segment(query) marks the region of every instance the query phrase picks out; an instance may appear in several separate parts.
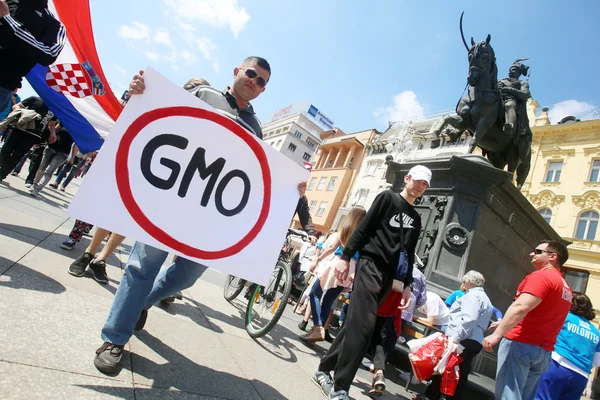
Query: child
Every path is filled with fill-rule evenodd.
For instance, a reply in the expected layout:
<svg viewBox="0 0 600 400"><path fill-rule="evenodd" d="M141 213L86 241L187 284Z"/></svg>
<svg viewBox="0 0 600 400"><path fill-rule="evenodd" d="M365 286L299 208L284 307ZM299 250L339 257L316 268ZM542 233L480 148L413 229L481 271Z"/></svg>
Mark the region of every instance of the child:
<svg viewBox="0 0 600 400"><path fill-rule="evenodd" d="M397 279L403 283L401 306L405 306L411 298L412 271L415 260L415 251L421 227L421 218L413 206L416 199L422 195L430 184L431 172L428 168L418 165L411 169L404 178L405 186L400 194L387 190L379 194L368 212L350 238L340 258L332 261L331 266L337 278L343 281L347 278L350 268L349 261L358 250L361 255L354 280L352 299L346 320L327 353L322 359L312 379L331 400L349 400L348 392L368 346L375 326L378 305L383 301L391 289L393 280ZM333 381L329 374L334 371Z"/></svg>
<svg viewBox="0 0 600 400"><path fill-rule="evenodd" d="M351 269L348 279L342 280L337 279L331 266L331 263L327 263L320 275L313 284L310 294L310 302L314 327L307 334L300 336L301 340L312 343L319 341L325 340L325 331L322 324L327 320L332 307L339 294L345 289L351 286L354 273ZM334 256L333 260L342 256L344 246L346 245L352 233L366 214L364 207L358 206L352 208L348 214L344 219L339 234L336 233L330 248L325 250L317 259L317 261L327 256L333 246L335 246ZM352 270L355 266L358 254L355 254L351 263Z"/></svg>

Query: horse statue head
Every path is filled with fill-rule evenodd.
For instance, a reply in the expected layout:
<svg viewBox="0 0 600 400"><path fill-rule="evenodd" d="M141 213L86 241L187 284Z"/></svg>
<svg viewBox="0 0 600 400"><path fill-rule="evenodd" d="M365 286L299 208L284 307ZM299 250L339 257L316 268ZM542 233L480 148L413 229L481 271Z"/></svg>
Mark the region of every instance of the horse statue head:
<svg viewBox="0 0 600 400"><path fill-rule="evenodd" d="M460 20L460 28L462 40L468 53L469 67L468 82L471 87L475 87L480 83L482 76L488 76L492 73L495 80L497 77L497 69L495 72L496 64L495 52L490 44L491 39L491 35L488 34L486 40L476 43L471 36L471 47L469 48L464 37L462 25L463 13Z"/></svg>

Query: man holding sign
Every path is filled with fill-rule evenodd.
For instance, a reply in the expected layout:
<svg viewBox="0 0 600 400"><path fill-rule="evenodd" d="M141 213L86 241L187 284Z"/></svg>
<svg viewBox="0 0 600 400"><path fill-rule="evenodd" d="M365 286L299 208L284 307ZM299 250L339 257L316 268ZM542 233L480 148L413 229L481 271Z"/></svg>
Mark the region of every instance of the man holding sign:
<svg viewBox="0 0 600 400"><path fill-rule="evenodd" d="M150 246L138 241L134 245L107 320L101 334L104 343L96 352L94 364L101 372L114 373L119 369L123 348L132 335L138 318L145 317L146 310L159 300L177 291L191 287L208 267L182 257L177 257L174 264L157 275L169 252ZM222 114L234 121L255 136L262 139L262 132L260 124L249 102L257 97L264 91L271 74L270 67L265 59L258 57L248 57L239 67L234 69L234 84L225 91L220 91L208 86L202 86L194 90L194 94ZM130 95L142 95L146 89L141 71L131 83L129 90ZM302 183L298 187L302 195L306 185ZM160 177L153 176L160 186L163 182ZM170 160L162 159L161 165L166 165ZM212 167L203 166L203 172ZM232 211L227 209L221 203L221 208L227 211ZM206 178L201 170L200 177Z"/></svg>

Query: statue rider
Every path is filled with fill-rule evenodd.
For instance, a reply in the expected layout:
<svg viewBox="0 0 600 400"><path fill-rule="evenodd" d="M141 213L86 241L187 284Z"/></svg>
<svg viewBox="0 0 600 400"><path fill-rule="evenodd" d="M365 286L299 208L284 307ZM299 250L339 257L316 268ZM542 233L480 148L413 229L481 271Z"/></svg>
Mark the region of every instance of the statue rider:
<svg viewBox="0 0 600 400"><path fill-rule="evenodd" d="M513 143L517 146L520 136L528 134L530 132L526 106L527 101L531 96L528 82L519 80L520 75L527 76L529 67L521 63L524 59L517 59L509 69L508 78L497 81L504 105L505 111L505 117L504 132L508 135L513 138Z"/></svg>

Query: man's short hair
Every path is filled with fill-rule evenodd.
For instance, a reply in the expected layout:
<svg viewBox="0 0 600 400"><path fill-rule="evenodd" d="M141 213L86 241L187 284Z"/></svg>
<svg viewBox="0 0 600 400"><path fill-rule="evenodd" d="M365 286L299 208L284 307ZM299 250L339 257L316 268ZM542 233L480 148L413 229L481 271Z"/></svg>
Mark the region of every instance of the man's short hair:
<svg viewBox="0 0 600 400"><path fill-rule="evenodd" d="M476 287L483 287L484 283L485 283L485 279L481 273L477 271L473 270L466 272L462 279L462 282L469 282L475 286Z"/></svg>
<svg viewBox="0 0 600 400"><path fill-rule="evenodd" d="M185 89L189 91L190 90L198 86L210 86L209 82L204 79L200 78L193 78L191 79L185 83L184 88Z"/></svg>
<svg viewBox="0 0 600 400"><path fill-rule="evenodd" d="M544 240L540 241L540 245L541 244L545 243L550 251L554 252L557 256L558 264L562 267L569 257L568 248L562 242L554 240Z"/></svg>
<svg viewBox="0 0 600 400"><path fill-rule="evenodd" d="M269 73L269 78L270 80L271 73L271 69L270 65L267 60L261 57L255 56L250 56L243 61L243 64L248 64L252 62L254 62L259 66L264 69Z"/></svg>

